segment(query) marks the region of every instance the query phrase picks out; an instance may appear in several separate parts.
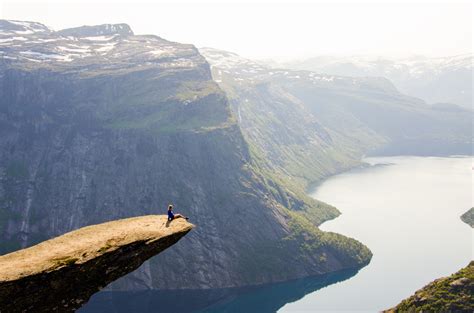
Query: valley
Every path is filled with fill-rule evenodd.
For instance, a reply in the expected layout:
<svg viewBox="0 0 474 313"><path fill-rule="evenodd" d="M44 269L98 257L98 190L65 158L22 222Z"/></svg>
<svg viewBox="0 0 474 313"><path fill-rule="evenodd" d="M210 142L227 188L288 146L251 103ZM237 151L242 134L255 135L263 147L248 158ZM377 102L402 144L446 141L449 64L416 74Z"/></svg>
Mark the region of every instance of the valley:
<svg viewBox="0 0 474 313"><path fill-rule="evenodd" d="M338 308L372 311L390 308L432 278L452 273L466 264L464 235L469 229L458 217L473 204L466 200L466 186L473 185L466 175L472 153L472 112L463 97L441 92L436 99L406 88L400 81L365 72L335 71L339 66L312 66L310 62L299 64L270 64L241 57L236 53L175 42L153 35L136 34L128 24L106 24L54 30L38 22L0 20L0 255L28 247L79 228L112 220L163 213L170 202L197 227L176 245L145 262L139 269L110 284L105 291L95 295L82 312L112 311L111 307L153 309L153 305L142 307L144 299L166 301L165 297L195 299L188 305L176 306L170 302L169 311L237 312L242 307L268 312ZM465 57L458 62L440 61L440 67L457 66L464 71ZM442 267L431 265L422 276L420 266L437 258ZM405 285L386 283L407 274ZM434 228L443 230L433 245ZM435 250L443 243L443 257ZM452 258L454 248L464 251ZM123 294L130 303L120 304ZM366 293L356 299L357 290ZM427 68L423 75L434 76ZM462 218L469 223L469 213Z"/></svg>

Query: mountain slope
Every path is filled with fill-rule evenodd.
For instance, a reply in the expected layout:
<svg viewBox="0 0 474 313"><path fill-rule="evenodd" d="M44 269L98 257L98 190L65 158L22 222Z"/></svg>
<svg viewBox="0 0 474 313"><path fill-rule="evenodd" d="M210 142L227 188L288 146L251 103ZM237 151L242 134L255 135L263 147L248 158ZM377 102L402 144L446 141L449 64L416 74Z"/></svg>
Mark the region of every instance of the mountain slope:
<svg viewBox="0 0 474 313"><path fill-rule="evenodd" d="M448 107L430 106L418 99L402 95L386 78L359 78L317 74L313 72L271 68L229 52L203 47L201 52L211 64L214 79L227 93L244 135L262 158L271 162L270 170L289 181L299 180L299 185L305 187L310 182L317 181L326 176L355 165L362 156L366 154L471 154L471 130L472 112Z"/></svg>
<svg viewBox="0 0 474 313"><path fill-rule="evenodd" d="M266 163L268 171L278 172L281 176L286 176L296 183L305 183L321 179L326 176L353 166L357 164L363 151L359 146L375 147L378 142L383 142L383 138L375 134L367 136L353 133L362 144L355 144L343 135L340 129L330 129L323 124L317 115L312 112L310 107L298 98L288 89L284 80L286 76L297 77L291 71L283 70L275 71L255 62L229 52L208 48L201 48L201 52L210 63L214 79L227 93L233 110L245 136L251 145L255 154Z"/></svg>
<svg viewBox="0 0 474 313"><path fill-rule="evenodd" d="M82 27L55 32L40 24L31 22L1 21L0 26L0 132L0 247L2 254L84 226L118 218L155 213L164 210L170 201L198 226L182 244L153 258L132 275L115 283L113 288L129 289L158 288L216 288L268 283L364 265L371 259L370 251L359 242L339 235L321 232L314 225L338 215L335 208L299 196L270 176L255 158L241 132L224 93L212 79L209 65L194 46L171 42L155 36L135 35L125 24ZM169 268L179 269L170 273Z"/></svg>
<svg viewBox="0 0 474 313"><path fill-rule="evenodd" d="M451 276L438 279L419 290L414 295L409 298L404 300L397 306L384 312L473 312L474 308L474 260L469 265Z"/></svg>
<svg viewBox="0 0 474 313"><path fill-rule="evenodd" d="M392 81L403 93L423 99L431 103L449 103L456 104L468 109L472 109L472 68L473 54L464 54L454 56L438 58L430 58L419 56L408 58L396 59L361 57L347 57L343 58L331 57L317 57L278 64L276 66L302 70L307 70L334 75L361 77L371 76L376 77L385 77Z"/></svg>

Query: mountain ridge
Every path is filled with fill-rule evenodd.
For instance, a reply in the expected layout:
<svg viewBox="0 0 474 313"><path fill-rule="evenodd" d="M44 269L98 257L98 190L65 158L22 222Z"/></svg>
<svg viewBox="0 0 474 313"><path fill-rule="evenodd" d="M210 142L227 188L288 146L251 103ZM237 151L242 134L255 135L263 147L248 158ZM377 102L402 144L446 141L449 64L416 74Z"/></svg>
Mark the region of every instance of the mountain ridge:
<svg viewBox="0 0 474 313"><path fill-rule="evenodd" d="M296 69L307 69L328 74L354 76L359 77L370 76L385 77L391 80L403 93L420 98L430 103L452 103L463 107L472 111L472 78L471 74L474 55L470 53L462 54L444 57L434 57L414 56L407 58L367 57L354 56L342 57L326 57L322 56L299 60L280 63L268 63L274 66L281 66Z"/></svg>
<svg viewBox="0 0 474 313"><path fill-rule="evenodd" d="M214 80L225 90L245 136L262 160L270 161L270 170L300 186L301 193L305 192L308 186L328 176L358 165L363 156L373 154L405 154L438 155L471 152L470 112L447 105L432 106L419 99L401 94L386 78L368 77L351 77L322 74L306 70L295 70L269 67L261 63L241 57L234 53L211 48L201 48L201 52L210 63Z"/></svg>

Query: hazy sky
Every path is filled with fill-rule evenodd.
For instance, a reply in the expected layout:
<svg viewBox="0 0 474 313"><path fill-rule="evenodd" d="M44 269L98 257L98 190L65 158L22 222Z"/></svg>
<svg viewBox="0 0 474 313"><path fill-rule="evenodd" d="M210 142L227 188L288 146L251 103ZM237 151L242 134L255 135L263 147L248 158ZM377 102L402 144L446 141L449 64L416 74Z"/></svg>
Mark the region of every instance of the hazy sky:
<svg viewBox="0 0 474 313"><path fill-rule="evenodd" d="M31 20L41 22L55 29L85 25L127 22L137 34L155 34L170 40L194 44L199 47L208 46L233 51L248 57L293 57L332 54L343 55L360 54L396 56L401 55L422 54L432 56L445 56L472 52L472 30L473 5L468 1L423 2L405 1L390 2L386 1L366 2L305 1L296 3L287 1L210 1L204 2L192 1L94 1L86 0L78 2L68 1L44 1L0 0L0 17L6 19Z"/></svg>

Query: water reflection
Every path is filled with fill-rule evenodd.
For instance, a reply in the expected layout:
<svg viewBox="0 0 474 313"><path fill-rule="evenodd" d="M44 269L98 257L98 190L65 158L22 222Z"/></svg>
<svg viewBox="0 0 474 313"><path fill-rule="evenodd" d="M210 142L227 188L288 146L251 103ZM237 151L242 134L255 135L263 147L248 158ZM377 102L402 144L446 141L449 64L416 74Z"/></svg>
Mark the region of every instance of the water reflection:
<svg viewBox="0 0 474 313"><path fill-rule="evenodd" d="M88 303L78 312L83 313L97 313L101 312L126 313L177 312L181 313L192 312L230 312L275 312L286 304L297 300L308 294L335 283L348 279L357 273L359 269L351 269L318 276L280 283L248 288L237 288L202 290L154 291L126 292L117 292L105 291L94 295Z"/></svg>

